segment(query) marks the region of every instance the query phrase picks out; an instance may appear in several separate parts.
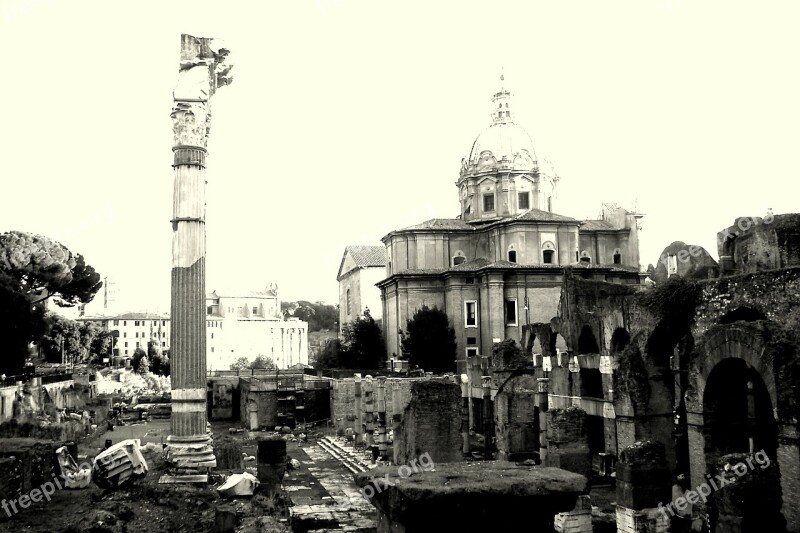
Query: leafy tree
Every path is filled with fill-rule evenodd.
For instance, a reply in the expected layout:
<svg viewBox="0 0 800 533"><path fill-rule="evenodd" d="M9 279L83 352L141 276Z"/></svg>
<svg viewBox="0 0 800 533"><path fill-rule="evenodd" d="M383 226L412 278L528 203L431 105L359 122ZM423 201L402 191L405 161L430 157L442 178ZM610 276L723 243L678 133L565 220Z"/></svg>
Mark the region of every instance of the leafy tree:
<svg viewBox="0 0 800 533"><path fill-rule="evenodd" d="M113 334L112 332L100 329L93 338L90 345L90 352L102 358L110 356L112 352Z"/></svg>
<svg viewBox="0 0 800 533"><path fill-rule="evenodd" d="M79 254L74 254L61 244L46 237L19 231L12 231L0 234L0 266L7 274L18 282L20 292L36 298L37 303L52 297L58 306L72 306L79 303L89 303L102 285L99 274L90 265L86 265L84 258Z"/></svg>
<svg viewBox="0 0 800 533"><path fill-rule="evenodd" d="M143 355L139 360L136 370L138 373L143 375L148 373L150 370L150 363L146 355Z"/></svg>
<svg viewBox="0 0 800 533"><path fill-rule="evenodd" d="M134 370L137 370L139 366L140 360L147 355L145 351L140 347L137 347L134 352L131 358L131 365Z"/></svg>
<svg viewBox="0 0 800 533"><path fill-rule="evenodd" d="M161 364L160 369L161 375L166 376L170 376L171 368L170 359L166 351L162 356Z"/></svg>
<svg viewBox="0 0 800 533"><path fill-rule="evenodd" d="M435 306L431 308L424 305L416 310L411 319L407 321L406 331L402 335L401 345L404 352L408 357L409 363L412 367L417 367L437 373L452 372L456 371L456 352L457 348L454 329L449 323L446 313Z"/></svg>
<svg viewBox="0 0 800 533"><path fill-rule="evenodd" d="M314 303L302 300L297 302L282 302L282 309L285 311L290 311L294 317L307 322L309 324L308 329L309 332L335 329L338 318L338 312L335 306L326 304L319 302Z"/></svg>
<svg viewBox="0 0 800 533"><path fill-rule="evenodd" d="M241 370L249 368L249 362L248 358L244 357L240 357L234 361L230 366L230 370Z"/></svg>
<svg viewBox="0 0 800 533"><path fill-rule="evenodd" d="M152 340L148 342L148 347L147 356L151 363L151 372L157 374L161 374L161 366L163 362L162 350L160 344L158 340Z"/></svg>
<svg viewBox="0 0 800 533"><path fill-rule="evenodd" d="M21 374L28 352L28 343L40 339L46 328L42 306L32 306L27 295L19 290L18 282L3 272L0 266L0 336L3 340L4 347L3 356L0 360L0 372L10 375Z"/></svg>
<svg viewBox="0 0 800 533"><path fill-rule="evenodd" d="M39 341L48 328L45 323L42 302L52 297L57 305L66 306L90 302L101 287L100 276L92 267L86 264L82 256L73 254L63 245L46 237L18 231L0 233L0 330L6 349L0 364L0 371L12 375L21 372L28 353L28 342Z"/></svg>
<svg viewBox="0 0 800 533"><path fill-rule="evenodd" d="M386 348L381 329L366 310L363 315L345 326L343 330L344 346L347 354L343 362L349 363L349 368L366 369L375 369L384 368L386 360Z"/></svg>
<svg viewBox="0 0 800 533"><path fill-rule="evenodd" d="M72 361L76 362L81 360L86 352L86 343L82 335L82 326L77 322L54 313L46 313L44 317L45 331L41 339L41 345L46 361L54 363L59 363Z"/></svg>
<svg viewBox="0 0 800 533"><path fill-rule="evenodd" d="M333 338L328 340L319 352L312 364L313 367L318 370L322 370L336 368L346 368L346 366L342 364L342 356L345 351L340 340L337 338Z"/></svg>
<svg viewBox="0 0 800 533"><path fill-rule="evenodd" d="M270 370L277 368L274 362L271 358L259 355L249 364L249 368L254 369L265 369Z"/></svg>

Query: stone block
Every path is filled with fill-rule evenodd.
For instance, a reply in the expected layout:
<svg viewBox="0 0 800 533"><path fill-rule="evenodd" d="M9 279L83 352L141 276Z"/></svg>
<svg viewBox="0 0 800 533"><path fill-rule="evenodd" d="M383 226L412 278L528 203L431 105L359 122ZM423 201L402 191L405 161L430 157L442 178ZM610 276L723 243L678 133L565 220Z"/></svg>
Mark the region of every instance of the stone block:
<svg viewBox="0 0 800 533"><path fill-rule="evenodd" d="M591 456L588 446L579 446L575 445L561 447L549 446L544 461L545 466L559 468L588 477L591 475L592 467Z"/></svg>
<svg viewBox="0 0 800 533"><path fill-rule="evenodd" d="M285 463L286 451L286 441L281 438L259 439L257 446L257 460L258 464L281 464Z"/></svg>
<svg viewBox="0 0 800 533"><path fill-rule="evenodd" d="M579 496L575 507L572 511L556 514L554 521L554 528L556 533L592 533L593 529L592 522L592 510L590 498L588 495Z"/></svg>
<svg viewBox="0 0 800 533"><path fill-rule="evenodd" d="M625 507L618 504L616 510L617 533L668 533L670 525L669 520L665 514L657 508L652 508L640 510L636 510Z"/></svg>
<svg viewBox="0 0 800 533"><path fill-rule="evenodd" d="M578 497L588 492L588 482L585 477L556 468L529 468L506 463L481 462L436 464L435 470L421 470L405 476L399 475L396 467L379 468L354 475L355 480L365 494L373 493L369 501L378 509L382 525L380 531L392 532L415 531L520 531L520 524L525 524L525 531L553 531L554 514L576 510ZM384 482L387 475L391 485Z"/></svg>
<svg viewBox="0 0 800 533"><path fill-rule="evenodd" d="M217 439L214 443L214 454L217 460L217 469L224 470L241 470L242 467L243 455L241 442L234 439L224 437Z"/></svg>

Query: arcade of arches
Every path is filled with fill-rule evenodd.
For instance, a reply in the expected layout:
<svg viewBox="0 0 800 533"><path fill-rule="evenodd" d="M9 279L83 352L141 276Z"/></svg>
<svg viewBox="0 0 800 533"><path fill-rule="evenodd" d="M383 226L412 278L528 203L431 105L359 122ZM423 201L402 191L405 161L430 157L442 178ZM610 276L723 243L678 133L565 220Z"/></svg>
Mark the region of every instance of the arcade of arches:
<svg viewBox="0 0 800 533"><path fill-rule="evenodd" d="M692 316L676 317L670 310L681 306L648 307L633 288L569 277L564 282L558 316L550 322L522 326L521 359L528 362L526 368L470 367L473 382L481 383L479 375L492 374L492 389L470 412L471 430L496 433L496 454L511 460L538 456L543 463L597 476L611 471L621 451L642 440L663 444L664 468L671 480L685 478L687 487L696 487L720 474L720 465L734 457L760 455L770 460L769 476L754 471L751 503L739 505L713 498L693 505L691 512L719 524L715 533L754 530L744 526L755 512L774 530L800 531L800 514L794 504L800 497L800 448L798 444L798 403L796 397L800 369L800 269L789 269L693 283L699 298L689 307Z"/></svg>

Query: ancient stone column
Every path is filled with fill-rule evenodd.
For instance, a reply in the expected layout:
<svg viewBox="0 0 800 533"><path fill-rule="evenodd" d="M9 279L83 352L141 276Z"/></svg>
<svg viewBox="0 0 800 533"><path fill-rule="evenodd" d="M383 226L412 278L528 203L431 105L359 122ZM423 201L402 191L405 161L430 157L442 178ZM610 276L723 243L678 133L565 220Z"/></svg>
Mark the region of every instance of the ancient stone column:
<svg viewBox="0 0 800 533"><path fill-rule="evenodd" d="M195 37L184 34L181 38L181 51L178 83L173 93L174 103L172 112L174 139L174 194L172 226L173 234L173 255L171 285L171 355L172 413L166 460L168 465L186 472L216 465L206 421L206 319L205 292L205 165L210 116L210 100L216 89L230 83L229 73L231 66L226 64L227 50L215 45L212 39Z"/></svg>

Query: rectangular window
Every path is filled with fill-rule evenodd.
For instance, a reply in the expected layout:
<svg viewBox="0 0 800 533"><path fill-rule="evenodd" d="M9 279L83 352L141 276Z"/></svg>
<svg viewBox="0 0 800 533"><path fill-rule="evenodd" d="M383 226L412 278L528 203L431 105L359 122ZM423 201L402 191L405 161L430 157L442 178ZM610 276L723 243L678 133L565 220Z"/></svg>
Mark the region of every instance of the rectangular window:
<svg viewBox="0 0 800 533"><path fill-rule="evenodd" d="M138 348L140 347L140 343L138 342L136 342L136 347Z"/></svg>
<svg viewBox="0 0 800 533"><path fill-rule="evenodd" d="M128 342L125 342L125 346L127 349L128 346ZM127 354L127 351L126 352Z"/></svg>
<svg viewBox="0 0 800 533"><path fill-rule="evenodd" d="M254 314L258 314L258 309L257 307L253 307L252 309L252 313Z"/></svg>
<svg viewBox="0 0 800 533"><path fill-rule="evenodd" d="M139 333L137 331L135 334L136 339L137 338L139 337Z"/></svg>
<svg viewBox="0 0 800 533"><path fill-rule="evenodd" d="M123 332L123 338L126 338L127 336L127 332Z"/></svg>
<svg viewBox="0 0 800 533"><path fill-rule="evenodd" d="M467 344L470 345L476 345L477 343L477 338L475 337L467 337Z"/></svg>
<svg viewBox="0 0 800 533"><path fill-rule="evenodd" d="M123 321L123 326L126 326L127 325L127 321Z"/></svg>
<svg viewBox="0 0 800 533"><path fill-rule="evenodd" d="M512 299L505 299L505 305L506 325L511 326L517 326L517 302L516 297Z"/></svg>
<svg viewBox="0 0 800 533"><path fill-rule="evenodd" d="M139 321L135 321L135 324L134 325L138 327L139 325Z"/></svg>
<svg viewBox="0 0 800 533"><path fill-rule="evenodd" d="M213 354L214 350L214 347L211 347L211 351Z"/></svg>
<svg viewBox="0 0 800 533"><path fill-rule="evenodd" d="M477 301L465 301L465 327L477 327Z"/></svg>
<svg viewBox="0 0 800 533"><path fill-rule="evenodd" d="M530 209L529 198L529 192L519 192L518 195L518 205L519 209Z"/></svg>
<svg viewBox="0 0 800 533"><path fill-rule="evenodd" d="M165 320L162 320L162 326L165 326L166 325Z"/></svg>
<svg viewBox="0 0 800 533"><path fill-rule="evenodd" d="M484 194L483 199L483 211L495 211L494 198L494 193L489 194Z"/></svg>
<svg viewBox="0 0 800 533"><path fill-rule="evenodd" d="M470 347L466 348L466 356L469 357L474 357L478 355L478 348L476 347Z"/></svg>
<svg viewBox="0 0 800 533"><path fill-rule="evenodd" d="M467 277L465 281L466 284L473 284L474 282L474 278L472 277Z"/></svg>
<svg viewBox="0 0 800 533"><path fill-rule="evenodd" d="M118 326L119 324L119 320L114 320L113 323L114 326Z"/></svg>
<svg viewBox="0 0 800 533"><path fill-rule="evenodd" d="M166 342L162 342L162 347L166 347Z"/></svg>

